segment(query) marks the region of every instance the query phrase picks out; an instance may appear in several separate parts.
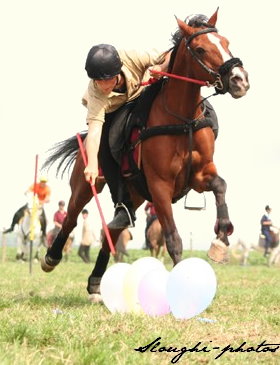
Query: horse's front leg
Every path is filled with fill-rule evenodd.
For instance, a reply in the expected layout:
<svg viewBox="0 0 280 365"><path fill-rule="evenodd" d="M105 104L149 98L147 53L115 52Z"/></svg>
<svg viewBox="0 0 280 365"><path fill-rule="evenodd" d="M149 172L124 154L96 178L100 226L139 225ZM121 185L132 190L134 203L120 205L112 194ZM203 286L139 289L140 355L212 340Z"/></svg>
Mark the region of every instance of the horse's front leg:
<svg viewBox="0 0 280 365"><path fill-rule="evenodd" d="M181 261L182 257L182 253L183 249L182 240L178 233L173 216L172 208L171 203L171 190L170 186L162 186L160 189L160 183L154 185L157 186L156 191L152 192L153 201L158 217L160 223L162 227L162 229L165 239L168 252L173 262L174 266Z"/></svg>
<svg viewBox="0 0 280 365"><path fill-rule="evenodd" d="M85 205L91 200L92 196L92 192L90 186L83 177L83 163L80 155L78 155L71 177L70 181L71 189L72 193L68 204L67 211L67 215L63 222L62 227L51 246L47 251L47 254L42 258L41 263L41 267L43 271L48 272L52 271L60 262L62 258L63 254L62 254L64 246L70 234L77 225L77 219L79 214Z"/></svg>
<svg viewBox="0 0 280 365"><path fill-rule="evenodd" d="M217 215L217 220L215 226L216 239L212 243L210 248L208 252L208 256L214 261L220 263L224 263L228 262L228 248L229 244L228 237L233 231L233 226L229 218L228 210L227 205L225 201L226 186L226 182L219 176L215 176L209 185L210 189L214 193L216 201Z"/></svg>

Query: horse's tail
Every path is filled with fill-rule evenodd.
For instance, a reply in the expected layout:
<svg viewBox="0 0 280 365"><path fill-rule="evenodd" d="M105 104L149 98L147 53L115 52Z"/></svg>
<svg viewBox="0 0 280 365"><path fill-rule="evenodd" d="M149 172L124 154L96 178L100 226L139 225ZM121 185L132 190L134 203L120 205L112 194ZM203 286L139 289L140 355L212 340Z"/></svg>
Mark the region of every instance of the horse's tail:
<svg viewBox="0 0 280 365"><path fill-rule="evenodd" d="M75 160L77 156L79 150L79 146L78 141L76 136L72 137L65 140L57 143L51 148L49 150L51 153L44 163L41 169L49 169L55 162L59 161L58 166L56 172L56 177L58 175L63 165L65 165L61 173L62 178L67 169L69 171L71 166ZM86 139L87 134L87 130L80 133L82 140Z"/></svg>

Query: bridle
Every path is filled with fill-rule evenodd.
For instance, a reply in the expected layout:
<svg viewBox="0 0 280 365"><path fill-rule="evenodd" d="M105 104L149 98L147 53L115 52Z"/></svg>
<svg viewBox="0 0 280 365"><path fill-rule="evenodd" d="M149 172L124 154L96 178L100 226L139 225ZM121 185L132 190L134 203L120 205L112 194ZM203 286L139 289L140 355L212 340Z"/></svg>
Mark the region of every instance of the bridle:
<svg viewBox="0 0 280 365"><path fill-rule="evenodd" d="M190 45L191 41L196 37L200 35L212 32L218 33L217 29L214 27L209 27L192 34L189 38L185 38L185 44L186 48L190 53L194 59L198 62L201 67L215 79L214 84L212 84L215 88L217 94L225 94L228 90L228 83L226 77L229 73L234 67L238 66L242 67L243 65L242 61L238 58L233 57L231 53L230 54L231 58L219 67L218 72L217 72L205 65L201 59L197 55L193 50Z"/></svg>

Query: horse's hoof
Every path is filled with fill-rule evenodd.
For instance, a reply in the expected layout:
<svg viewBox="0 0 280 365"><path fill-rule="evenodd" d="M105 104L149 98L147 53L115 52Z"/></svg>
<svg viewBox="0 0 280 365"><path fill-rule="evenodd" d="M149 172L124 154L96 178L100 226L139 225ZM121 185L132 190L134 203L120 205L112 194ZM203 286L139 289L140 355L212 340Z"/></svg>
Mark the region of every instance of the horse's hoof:
<svg viewBox="0 0 280 365"><path fill-rule="evenodd" d="M89 298L90 302L95 303L93 304L98 303L103 303L103 301L101 295L97 293L93 293L95 294L90 294L88 298Z"/></svg>
<svg viewBox="0 0 280 365"><path fill-rule="evenodd" d="M45 272L49 272L53 271L55 267L59 264L61 260L59 259L54 259L49 256L50 255L45 255L41 260L41 269Z"/></svg>
<svg viewBox="0 0 280 365"><path fill-rule="evenodd" d="M211 246L207 254L210 259L215 262L218 263L224 264L229 262L228 246L223 243L220 239L215 239L211 244Z"/></svg>

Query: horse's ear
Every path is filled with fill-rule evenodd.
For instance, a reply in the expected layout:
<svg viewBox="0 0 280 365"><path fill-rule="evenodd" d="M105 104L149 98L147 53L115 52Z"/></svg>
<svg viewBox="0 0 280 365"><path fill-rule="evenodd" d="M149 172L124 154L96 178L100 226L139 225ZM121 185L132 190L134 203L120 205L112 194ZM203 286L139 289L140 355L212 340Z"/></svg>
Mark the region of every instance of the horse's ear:
<svg viewBox="0 0 280 365"><path fill-rule="evenodd" d="M214 27L215 27L217 20L219 7L218 7L214 14L211 16L208 22L208 23Z"/></svg>
<svg viewBox="0 0 280 365"><path fill-rule="evenodd" d="M176 16L176 20L178 24L180 31L181 29L182 34L186 34L186 32L189 36L190 35L195 32L194 28L193 28L188 25L183 21L179 19Z"/></svg>

